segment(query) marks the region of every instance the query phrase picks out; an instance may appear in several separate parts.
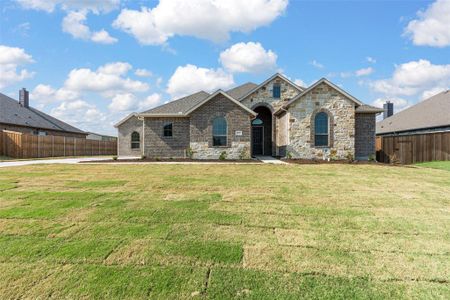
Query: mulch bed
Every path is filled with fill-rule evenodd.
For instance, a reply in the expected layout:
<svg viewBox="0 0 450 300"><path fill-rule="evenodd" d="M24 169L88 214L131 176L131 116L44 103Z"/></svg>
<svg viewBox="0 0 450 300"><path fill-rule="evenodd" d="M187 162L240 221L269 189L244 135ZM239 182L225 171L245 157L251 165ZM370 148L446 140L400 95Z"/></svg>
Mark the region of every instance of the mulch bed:
<svg viewBox="0 0 450 300"><path fill-rule="evenodd" d="M159 162L187 162L204 163L208 163L212 162L217 163L244 163L242 164L249 163L263 163L258 160L249 159L243 160L233 160L229 159L225 160L205 159L187 159L189 158L184 159L180 158L168 159L154 159L146 158L144 159L120 159L114 160L112 159L108 160L104 160L86 161L80 163L131 163L129 162L136 163Z"/></svg>

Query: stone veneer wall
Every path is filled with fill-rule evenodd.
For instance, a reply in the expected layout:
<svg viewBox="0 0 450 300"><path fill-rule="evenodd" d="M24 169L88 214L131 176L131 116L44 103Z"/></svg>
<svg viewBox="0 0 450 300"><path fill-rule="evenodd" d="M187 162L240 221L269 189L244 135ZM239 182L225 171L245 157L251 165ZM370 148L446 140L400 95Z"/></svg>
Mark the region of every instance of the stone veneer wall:
<svg viewBox="0 0 450 300"><path fill-rule="evenodd" d="M126 121L119 126L118 127L118 156L142 156L142 121L136 117L132 117ZM131 134L135 131L140 134L141 147L138 149L131 149Z"/></svg>
<svg viewBox="0 0 450 300"><path fill-rule="evenodd" d="M296 101L288 108L289 118L289 143L287 150L293 158L314 159L326 159L330 158L341 159L345 159L349 156L355 157L355 103L325 83L322 83ZM315 147L312 142L311 137L311 118L314 113L322 108L332 113L333 124L328 124L332 127L332 147Z"/></svg>
<svg viewBox="0 0 450 300"><path fill-rule="evenodd" d="M226 152L226 159L246 159L250 158L250 127L251 118L249 113L228 99L224 96L220 94L193 112L190 117L190 147L193 153L193 158L198 159L218 159L222 152ZM219 116L225 117L227 121L227 147L212 147L212 122L214 118ZM242 136L236 136L235 131L242 131Z"/></svg>
<svg viewBox="0 0 450 300"><path fill-rule="evenodd" d="M295 96L301 92L295 88L290 84L280 78L275 78L259 89L242 100L241 103L251 109L257 104L262 103L268 104L276 111L281 105ZM273 84L280 84L281 88L281 95L280 99L273 98Z"/></svg>
<svg viewBox="0 0 450 300"><path fill-rule="evenodd" d="M362 113L356 113L355 139L355 158L362 160L366 160L373 155L374 158L376 151L375 147L376 137L376 114Z"/></svg>
<svg viewBox="0 0 450 300"><path fill-rule="evenodd" d="M144 152L145 156L152 158L181 158L186 157L186 152L189 147L190 132L189 129L189 118L145 118L145 127ZM168 123L172 123L172 137L164 137L163 132L163 126Z"/></svg>

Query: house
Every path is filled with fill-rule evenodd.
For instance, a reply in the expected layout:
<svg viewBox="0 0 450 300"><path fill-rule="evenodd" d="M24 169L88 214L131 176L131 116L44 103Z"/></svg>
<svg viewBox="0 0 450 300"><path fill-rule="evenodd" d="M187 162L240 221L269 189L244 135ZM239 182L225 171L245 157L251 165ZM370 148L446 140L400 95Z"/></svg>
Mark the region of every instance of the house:
<svg viewBox="0 0 450 300"><path fill-rule="evenodd" d="M22 89L19 93L20 100L18 101L0 93L0 130L7 130L36 135L48 135L83 138L86 138L87 133L62 121L57 119L34 108L29 105L29 93L26 89Z"/></svg>
<svg viewBox="0 0 450 300"><path fill-rule="evenodd" d="M450 91L447 90L420 102L398 113L392 115L377 123L376 131L378 140L377 158L380 162L391 163L399 163L406 164L438 160L450 160Z"/></svg>
<svg viewBox="0 0 450 300"><path fill-rule="evenodd" d="M90 140L107 141L116 141L117 139L117 137L106 135L101 134L92 132L87 132L88 135L87 135L86 139Z"/></svg>
<svg viewBox="0 0 450 300"><path fill-rule="evenodd" d="M377 136L400 135L422 134L436 132L450 131L450 90L447 90L440 93L418 103L377 123L376 130Z"/></svg>
<svg viewBox="0 0 450 300"><path fill-rule="evenodd" d="M365 104L326 79L321 79L306 89L297 85L284 76L277 73L260 84L247 83L227 91L219 90L211 94L203 91L196 93L140 113L132 113L115 125L118 129L118 152L120 156L173 157L192 157L198 159L216 159L220 157L231 159L248 158L252 156L262 155L312 159L345 159L350 158L367 159L375 154L375 116L383 110Z"/></svg>

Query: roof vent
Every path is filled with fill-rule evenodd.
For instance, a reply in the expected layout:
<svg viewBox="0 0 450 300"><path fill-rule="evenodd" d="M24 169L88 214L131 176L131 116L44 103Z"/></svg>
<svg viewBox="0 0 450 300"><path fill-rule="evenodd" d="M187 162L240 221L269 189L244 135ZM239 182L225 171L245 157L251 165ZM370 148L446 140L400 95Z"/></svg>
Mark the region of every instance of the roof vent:
<svg viewBox="0 0 450 300"><path fill-rule="evenodd" d="M19 92L19 105L26 108L29 108L29 92L24 88L22 88Z"/></svg>

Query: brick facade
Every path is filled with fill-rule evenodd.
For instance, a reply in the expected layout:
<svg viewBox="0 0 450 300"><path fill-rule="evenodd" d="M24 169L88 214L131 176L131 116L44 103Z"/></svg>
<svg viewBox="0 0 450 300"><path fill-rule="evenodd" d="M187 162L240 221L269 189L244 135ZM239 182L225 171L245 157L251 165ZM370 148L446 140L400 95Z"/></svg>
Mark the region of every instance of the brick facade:
<svg viewBox="0 0 450 300"><path fill-rule="evenodd" d="M372 114L356 113L355 142L355 155L356 159L366 160L371 157L375 157L376 125L376 114Z"/></svg>
<svg viewBox="0 0 450 300"><path fill-rule="evenodd" d="M142 154L142 121L135 116L133 116L121 124L118 128L118 156L129 156L140 157ZM140 141L141 143L139 149L131 149L131 135L134 131L138 132L140 136Z"/></svg>
<svg viewBox="0 0 450 300"><path fill-rule="evenodd" d="M250 128L251 118L249 113L228 99L224 96L220 94L193 112L190 117L190 147L193 152L193 157L200 159L217 159L223 151L229 159L250 158ZM227 122L227 147L213 147L212 140L212 122L215 117L224 117ZM243 135L237 136L235 131L241 131Z"/></svg>
<svg viewBox="0 0 450 300"><path fill-rule="evenodd" d="M186 152L189 147L190 134L189 129L190 122L188 118L145 118L144 151L145 156L152 158L175 158L186 157ZM163 126L170 123L172 123L172 136L165 137L163 133Z"/></svg>

